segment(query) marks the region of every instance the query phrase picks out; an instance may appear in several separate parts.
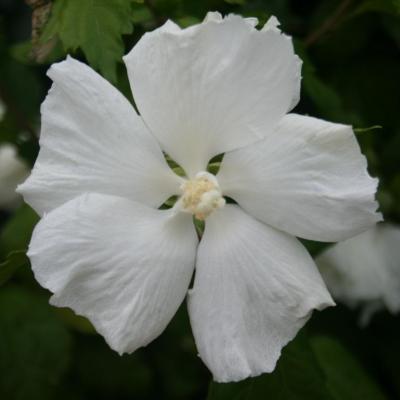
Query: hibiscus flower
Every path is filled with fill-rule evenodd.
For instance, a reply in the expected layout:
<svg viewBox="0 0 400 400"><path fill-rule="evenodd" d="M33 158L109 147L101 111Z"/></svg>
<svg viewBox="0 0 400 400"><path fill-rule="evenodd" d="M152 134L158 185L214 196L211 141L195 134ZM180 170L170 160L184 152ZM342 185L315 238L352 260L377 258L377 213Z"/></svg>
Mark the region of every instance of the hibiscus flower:
<svg viewBox="0 0 400 400"><path fill-rule="evenodd" d="M364 326L369 323L371 318L376 311L387 309L393 314L400 312L400 230L398 226L386 223L382 223L361 234L334 245L322 252L316 259L317 264L328 287L334 298L352 308L361 307L360 323Z"/></svg>
<svg viewBox="0 0 400 400"><path fill-rule="evenodd" d="M28 165L21 159L18 156L16 147L11 144L8 143L0 145L0 209L11 211L21 204L21 197L16 191L17 186L26 179L30 172Z"/></svg>
<svg viewBox="0 0 400 400"><path fill-rule="evenodd" d="M48 74L54 83L42 107L41 149L31 176L20 189L28 203L43 217L34 232L28 252L37 281L52 292L51 303L57 306L66 306L87 317L112 348L121 353L130 353L150 342L162 332L187 294L195 268L194 282L188 296L189 315L199 354L218 382L233 381L273 370L282 348L308 320L313 309L322 309L333 302L311 258L295 236L322 241L341 240L366 230L379 219L374 198L377 182L368 175L366 162L361 153L351 127L288 113L300 99L301 62L294 52L291 39L280 32L274 17L259 31L255 27L257 21L233 15L223 18L217 13L210 13L201 24L183 30L170 21L155 31L145 34L124 59L139 114L117 90L87 66L71 58L52 66ZM217 176L207 170L209 160L224 153ZM205 221L205 229L199 243L192 217ZM185 171L180 177L167 165L165 153ZM179 198L171 209L160 208L173 194Z"/></svg>

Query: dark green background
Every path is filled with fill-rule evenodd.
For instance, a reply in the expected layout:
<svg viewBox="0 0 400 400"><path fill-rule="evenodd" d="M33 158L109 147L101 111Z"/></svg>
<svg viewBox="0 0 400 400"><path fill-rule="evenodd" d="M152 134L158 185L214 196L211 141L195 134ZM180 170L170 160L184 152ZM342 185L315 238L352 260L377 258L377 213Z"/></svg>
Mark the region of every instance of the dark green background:
<svg viewBox="0 0 400 400"><path fill-rule="evenodd" d="M21 0L0 0L0 97L7 106L7 113L0 125L0 142L16 143L22 157L32 165L38 152L39 108L50 85L45 73L51 63L61 59L68 53L87 62L129 96L128 81L120 58L132 47L145 31L152 30L169 18L184 26L199 22L208 10L256 16L264 23L272 13L281 21L283 30L293 36L297 51L304 61L302 98L295 111L335 121L354 124L363 153L367 156L371 174L380 178L378 198L386 220L400 223L400 0L394 0L303 0L155 0L151 1L109 0L55 0L49 18L36 8L33 44L31 40L32 9ZM184 305L162 336L146 348L138 351L133 355L120 357L109 349L102 338L95 334L86 320L75 317L72 312L48 306L48 294L34 280L24 253L37 217L26 205L12 213L0 212L0 399L41 399L116 399L244 399L301 400L400 399L400 319L382 311L365 330L357 327L357 313L340 306L315 314L309 324L285 350L275 373L235 384L218 385L210 383L210 375L197 356ZM314 255L322 248L319 243L306 242ZM377 125L382 128L364 130Z"/></svg>

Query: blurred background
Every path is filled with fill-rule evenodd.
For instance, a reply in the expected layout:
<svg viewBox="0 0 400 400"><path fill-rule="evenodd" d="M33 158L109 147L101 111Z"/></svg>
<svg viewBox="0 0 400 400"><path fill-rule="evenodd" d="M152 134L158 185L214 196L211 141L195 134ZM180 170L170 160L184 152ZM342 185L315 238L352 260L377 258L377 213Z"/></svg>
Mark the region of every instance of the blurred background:
<svg viewBox="0 0 400 400"><path fill-rule="evenodd" d="M233 384L211 384L211 376L198 357L184 304L165 332L149 346L129 356L120 356L108 348L101 336L97 335L87 320L76 316L69 309L56 309L48 305L49 294L35 282L25 253L32 230L39 217L13 193L15 183L24 179L37 157L40 126L40 106L51 84L45 73L49 65L71 54L89 64L130 98L127 76L121 59L145 32L154 29L169 18L184 27L201 21L209 10L259 17L261 27L272 13L280 20L282 29L293 37L297 52L303 60L302 99L294 111L354 126L359 143L368 160L370 173L380 179L378 199L386 221L400 223L400 0L54 0L0 0L0 400L101 399L270 399L274 400L317 399L343 400L352 399L400 399L400 318L383 310L376 314L365 328L359 326L359 312L341 305L313 315L312 319L292 343L286 347L274 373ZM304 242L312 255L317 255L325 245L314 242Z"/></svg>

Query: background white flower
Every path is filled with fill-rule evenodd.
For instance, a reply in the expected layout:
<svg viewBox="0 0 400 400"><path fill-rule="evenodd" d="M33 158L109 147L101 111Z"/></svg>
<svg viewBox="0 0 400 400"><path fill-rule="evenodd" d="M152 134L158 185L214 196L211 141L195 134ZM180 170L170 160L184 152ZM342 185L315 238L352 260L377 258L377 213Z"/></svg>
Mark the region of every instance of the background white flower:
<svg viewBox="0 0 400 400"><path fill-rule="evenodd" d="M16 191L17 186L26 179L30 172L29 168L23 160L18 157L17 150L12 144L2 144L0 147L0 209L11 210L18 206L21 202L21 196Z"/></svg>
<svg viewBox="0 0 400 400"><path fill-rule="evenodd" d="M274 18L260 31L255 29L256 20L210 13L203 23L183 30L170 21L160 28L144 36L124 59L140 116L119 92L87 66L70 58L52 67L48 73L54 83L42 107L41 151L31 176L20 189L26 199L43 217L34 232L29 251L33 269L39 282L53 292L51 304L70 307L89 318L111 347L121 353L130 352L147 344L161 333L185 297L196 264L194 285L189 294L189 313L199 354L218 381L238 380L273 370L282 347L293 338L310 316L312 310L334 304L311 258L294 236L330 241L344 239L361 232L379 220L374 199L377 181L370 178L351 127L287 113L295 106L299 98L301 61L294 53L291 40L280 32ZM220 153L226 153L217 177L205 171L209 160ZM162 150L180 164L187 174L187 179L175 175L165 161ZM191 214L207 221L204 234L199 245ZM172 195L182 195L171 210L157 210ZM238 204L225 204L224 196L232 197Z"/></svg>
<svg viewBox="0 0 400 400"><path fill-rule="evenodd" d="M400 312L400 228L387 223L382 223L371 229L350 239L336 244L330 247L318 256L316 260L325 281L334 298L352 307L362 306L363 310L361 321L362 325L368 323L373 312L386 307L392 313Z"/></svg>

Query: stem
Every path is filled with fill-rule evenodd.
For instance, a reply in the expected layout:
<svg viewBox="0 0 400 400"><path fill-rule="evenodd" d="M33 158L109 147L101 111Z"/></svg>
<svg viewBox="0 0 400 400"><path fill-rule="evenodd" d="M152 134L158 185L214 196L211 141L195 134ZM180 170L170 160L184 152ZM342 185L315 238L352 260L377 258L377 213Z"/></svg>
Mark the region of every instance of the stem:
<svg viewBox="0 0 400 400"><path fill-rule="evenodd" d="M351 4L353 0L343 0L339 5L332 15L325 20L317 29L309 34L306 38L304 42L305 47L308 47L314 44L325 34L334 28L340 19Z"/></svg>

